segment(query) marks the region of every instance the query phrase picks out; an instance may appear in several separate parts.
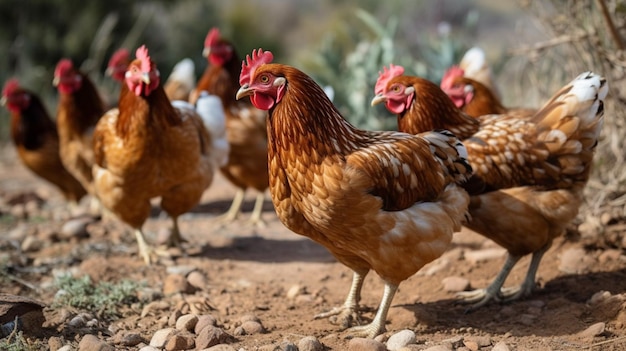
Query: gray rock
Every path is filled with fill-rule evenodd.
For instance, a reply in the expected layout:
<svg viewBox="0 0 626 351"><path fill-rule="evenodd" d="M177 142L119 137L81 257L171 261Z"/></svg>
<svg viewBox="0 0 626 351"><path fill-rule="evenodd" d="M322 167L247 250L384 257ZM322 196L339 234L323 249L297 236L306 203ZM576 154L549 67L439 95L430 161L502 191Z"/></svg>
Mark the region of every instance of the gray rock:
<svg viewBox="0 0 626 351"><path fill-rule="evenodd" d="M195 342L197 349L201 349L206 348L220 344L228 343L232 341L233 337L220 328L212 326L207 326L203 328L197 336Z"/></svg>
<svg viewBox="0 0 626 351"><path fill-rule="evenodd" d="M242 323L241 327L245 332L246 335L252 335L261 333L265 332L265 330L261 323L260 323L256 321L250 321L252 320Z"/></svg>
<svg viewBox="0 0 626 351"><path fill-rule="evenodd" d="M402 330L390 336L387 342L387 349L391 351L397 350L407 345L415 343L416 339L416 336L414 332L410 330Z"/></svg>
<svg viewBox="0 0 626 351"><path fill-rule="evenodd" d="M194 328L194 330L195 334L199 334L201 330L205 328L207 326L217 326L217 320L211 315L200 315L199 317L198 315L198 320Z"/></svg>
<svg viewBox="0 0 626 351"><path fill-rule="evenodd" d="M606 325L604 322L599 322L590 326L586 329L580 332L578 335L583 338L592 338L596 336L600 335L604 332Z"/></svg>
<svg viewBox="0 0 626 351"><path fill-rule="evenodd" d="M196 271L192 271L187 275L187 279L190 285L199 290L206 290L208 286L208 281L206 277L202 272Z"/></svg>
<svg viewBox="0 0 626 351"><path fill-rule="evenodd" d="M166 351L179 351L191 349L195 347L195 341L193 335L189 333L184 334L175 334L169 337L164 347Z"/></svg>
<svg viewBox="0 0 626 351"><path fill-rule="evenodd" d="M120 344L124 346L130 346L128 347L136 346L141 343L145 341L143 337L139 334L135 333L129 333L124 335L123 335L120 341Z"/></svg>
<svg viewBox="0 0 626 351"><path fill-rule="evenodd" d="M198 317L194 314L187 314L181 316L177 319L176 324L175 326L177 330L183 330L191 332L193 332L198 321Z"/></svg>

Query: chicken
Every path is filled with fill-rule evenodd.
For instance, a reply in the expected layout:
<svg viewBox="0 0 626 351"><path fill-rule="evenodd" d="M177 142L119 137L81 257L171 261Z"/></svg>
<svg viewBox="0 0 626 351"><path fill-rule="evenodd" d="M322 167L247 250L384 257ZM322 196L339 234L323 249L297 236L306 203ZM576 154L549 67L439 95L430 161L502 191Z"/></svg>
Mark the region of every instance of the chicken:
<svg viewBox="0 0 626 351"><path fill-rule="evenodd" d="M388 110L397 114L399 130L414 134L433 128L448 128L459 135L467 148L470 162L475 172L466 189L472 194L469 208L470 220L467 227L491 239L508 251L506 263L491 285L487 288L461 294L466 301L473 304L468 310L479 308L492 299L512 301L531 294L535 286L535 276L542 257L550 247L554 239L563 233L568 225L576 216L583 199L583 188L588 180L594 153L603 122L603 108L608 86L605 79L590 72L583 73L561 89L531 118L518 118L513 114L483 116L476 119L458 110L442 91L434 84L424 79L403 75L403 67L393 66L381 72L372 104L385 102ZM521 257L530 254L532 258L525 278L521 286L508 289L501 289L509 273Z"/></svg>
<svg viewBox="0 0 626 351"><path fill-rule="evenodd" d="M498 100L501 99L500 91L496 84L492 71L486 60L486 55L483 49L479 47L472 47L463 56L458 67L464 71L464 76L480 83L490 90Z"/></svg>
<svg viewBox="0 0 626 351"><path fill-rule="evenodd" d="M212 28L206 37L203 55L208 57L209 65L203 74L190 98L190 102L194 103L199 92L203 90L220 97L226 116L226 130L230 151L227 164L220 168L221 173L237 188L236 194L228 211L216 221L221 225L228 224L237 218L240 212L246 189L251 188L257 191L256 199L249 223L259 226L266 225L261 216L265 197L265 192L269 185L268 175L267 150L266 112L255 108L249 101L238 101L234 98L238 88L238 78L241 70L240 59L233 45L221 37L218 28Z"/></svg>
<svg viewBox="0 0 626 351"><path fill-rule="evenodd" d="M86 192L82 185L66 170L61 161L59 153L59 139L56 126L39 97L33 92L20 87L17 79L11 79L6 82L2 92L2 105L5 105L11 114L11 136L19 157L25 166L34 173L57 187L71 206L75 207Z"/></svg>
<svg viewBox="0 0 626 351"><path fill-rule="evenodd" d="M125 75L125 84L118 108L108 111L98 123L94 132L94 149L96 163L93 170L96 191L103 205L134 229L140 254L148 265L152 262L151 254L157 252L146 243L142 227L151 212L151 198L161 197L161 206L174 221L168 244L180 245L182 241L178 224L178 217L198 204L205 189L211 184L217 163L212 154L214 139L205 126L203 120L189 103L178 101L174 107L167 97L160 83L158 69L149 56L147 48L143 46L136 50L136 59L131 62Z"/></svg>
<svg viewBox="0 0 626 351"><path fill-rule="evenodd" d="M175 65L170 75L163 86L166 94L171 101L177 100L188 101L191 93L194 89L196 83L195 72L195 66L192 60L186 57Z"/></svg>
<svg viewBox="0 0 626 351"><path fill-rule="evenodd" d="M130 62L130 54L128 50L124 48L121 48L114 52L114 53L109 60L105 74L112 77L116 81L123 83L124 81L126 71Z"/></svg>
<svg viewBox="0 0 626 351"><path fill-rule="evenodd" d="M90 195L94 196L92 169L94 162L92 136L94 127L104 112L104 104L95 86L87 75L75 68L71 60L67 59L61 59L55 68L53 84L59 89L59 99L56 122L59 135L59 147L61 159L67 170L80 182ZM92 212L96 211L96 202L92 202Z"/></svg>
<svg viewBox="0 0 626 351"><path fill-rule="evenodd" d="M274 55L261 49L252 53L243 64L237 98L248 96L257 108L270 111L268 119L270 182L270 193L279 218L285 226L296 233L309 237L329 250L336 259L354 272L352 287L344 305L318 317L337 315L344 326L349 326L352 315L357 313L363 279L373 269L385 282L385 290L378 310L370 325L351 327L350 334L373 337L384 331L387 313L398 285L429 262L439 257L448 247L454 231L460 230L469 197L458 185L471 175L471 169L465 157L465 147L448 131L423 133L417 136L396 132L371 132L357 129L343 118L320 87L307 75L293 67L271 63Z"/></svg>
<svg viewBox="0 0 626 351"><path fill-rule="evenodd" d="M457 107L471 116L476 117L491 114L515 114L520 118L533 116L537 111L536 109L518 108L513 109L505 107L494 91L487 86L478 81L471 78L467 77L464 70L457 66L453 66L445 73L440 86L443 91L450 97Z"/></svg>

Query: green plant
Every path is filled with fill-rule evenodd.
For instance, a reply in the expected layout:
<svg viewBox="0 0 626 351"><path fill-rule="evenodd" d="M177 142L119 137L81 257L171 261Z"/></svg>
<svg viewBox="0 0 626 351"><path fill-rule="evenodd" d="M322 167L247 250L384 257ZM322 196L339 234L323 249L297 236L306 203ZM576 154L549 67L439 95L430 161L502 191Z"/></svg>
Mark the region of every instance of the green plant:
<svg viewBox="0 0 626 351"><path fill-rule="evenodd" d="M106 318L110 318L120 316L120 307L139 301L135 291L144 284L129 280L123 280L117 283L113 283L102 281L94 285L88 275L78 278L69 275L62 275L57 277L55 283L59 290L52 305L53 307L70 306L82 310L86 310Z"/></svg>
<svg viewBox="0 0 626 351"><path fill-rule="evenodd" d="M9 336L3 339L0 339L0 350L7 351L35 351L45 349L44 345L41 341L37 340L32 341L24 337L21 331L17 332L13 331Z"/></svg>

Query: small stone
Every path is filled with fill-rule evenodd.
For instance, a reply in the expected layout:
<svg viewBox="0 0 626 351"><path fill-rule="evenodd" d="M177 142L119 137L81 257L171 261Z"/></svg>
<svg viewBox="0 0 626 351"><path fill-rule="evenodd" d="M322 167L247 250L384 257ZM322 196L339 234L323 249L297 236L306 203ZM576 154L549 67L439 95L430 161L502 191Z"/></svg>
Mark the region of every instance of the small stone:
<svg viewBox="0 0 626 351"><path fill-rule="evenodd" d="M387 351L387 347L383 344L377 341L372 339L362 338L354 338L349 341L347 345L348 347L348 351Z"/></svg>
<svg viewBox="0 0 626 351"><path fill-rule="evenodd" d="M298 345L298 350L301 351L322 351L324 350L324 346L322 344L316 337L312 336L308 336L299 340Z"/></svg>
<svg viewBox="0 0 626 351"><path fill-rule="evenodd" d="M296 284L290 287L286 294L286 297L291 300L295 299L298 295L302 294L305 290L302 286Z"/></svg>
<svg viewBox="0 0 626 351"><path fill-rule="evenodd" d="M224 343L227 343L233 339L233 337L220 328L212 326L207 326L202 329L196 338L195 343L197 349L202 349Z"/></svg>
<svg viewBox="0 0 626 351"><path fill-rule="evenodd" d="M438 345L436 346L430 347L423 350L424 351L452 351L453 349L450 345L450 347L443 345Z"/></svg>
<svg viewBox="0 0 626 351"><path fill-rule="evenodd" d="M44 242L36 237L34 236L28 236L22 241L21 246L21 250L25 252L32 252L41 250L43 246Z"/></svg>
<svg viewBox="0 0 626 351"><path fill-rule="evenodd" d="M177 308L170 314L167 325L170 327L174 327L175 326L177 321L183 314L180 309Z"/></svg>
<svg viewBox="0 0 626 351"><path fill-rule="evenodd" d="M568 274L580 274L589 272L590 267L593 263L593 259L589 256L583 248L573 248L566 250L561 254L559 267L558 267L561 272Z"/></svg>
<svg viewBox="0 0 626 351"><path fill-rule="evenodd" d="M139 334L135 333L128 333L123 336L120 341L120 344L124 346L131 346L129 347L136 346L143 342L145 342L144 338Z"/></svg>
<svg viewBox="0 0 626 351"><path fill-rule="evenodd" d="M143 347L138 351L161 351L160 348L158 348L151 346L147 345L149 346L145 346Z"/></svg>
<svg viewBox="0 0 626 351"><path fill-rule="evenodd" d="M442 280L443 287L445 291L452 292L459 292L467 290L470 288L470 282L468 279L461 277L447 277Z"/></svg>
<svg viewBox="0 0 626 351"><path fill-rule="evenodd" d="M479 262L483 262L501 258L506 255L506 250L501 248L487 248L489 249L484 249L472 251L465 252L464 256L466 260L472 264L475 264Z"/></svg>
<svg viewBox="0 0 626 351"><path fill-rule="evenodd" d="M492 342L491 338L487 336L470 336L464 339L467 340L472 341L477 344L479 348L490 346Z"/></svg>
<svg viewBox="0 0 626 351"><path fill-rule="evenodd" d="M78 217L80 218L71 219L64 223L59 232L59 238L63 240L68 240L74 238L88 237L87 227L93 220L86 217Z"/></svg>
<svg viewBox="0 0 626 351"><path fill-rule="evenodd" d="M232 346L225 344L220 344L201 350L204 351L237 351ZM243 350L245 349L240 349L240 351Z"/></svg>
<svg viewBox="0 0 626 351"><path fill-rule="evenodd" d="M55 351L72 351L72 346L70 345L65 345L60 348Z"/></svg>
<svg viewBox="0 0 626 351"><path fill-rule="evenodd" d="M58 351L63 345L61 338L54 336L53 336L48 339L48 345L50 349L50 351Z"/></svg>
<svg viewBox="0 0 626 351"><path fill-rule="evenodd" d="M260 323L256 321L247 321L243 323L242 323L241 327L245 332L246 335L252 335L261 333L265 332L265 330L261 323Z"/></svg>
<svg viewBox="0 0 626 351"><path fill-rule="evenodd" d="M416 336L414 332L410 330L402 330L390 336L387 342L387 347L390 351L394 351L399 349L410 344L414 344L416 340Z"/></svg>
<svg viewBox="0 0 626 351"><path fill-rule="evenodd" d="M260 320L256 315L252 314L246 314L239 318L240 323L242 323L242 324L248 321L251 321L260 323Z"/></svg>
<svg viewBox="0 0 626 351"><path fill-rule="evenodd" d="M491 351L510 351L510 349L506 343L502 341L499 342L494 345L494 346Z"/></svg>
<svg viewBox="0 0 626 351"><path fill-rule="evenodd" d="M194 314L188 314L180 316L176 322L176 329L178 330L182 330L186 331L193 332L198 321L198 317Z"/></svg>
<svg viewBox="0 0 626 351"><path fill-rule="evenodd" d="M189 294L194 292L195 289L190 285L185 276L178 274L169 274L165 279L163 286L163 294L167 296L179 293Z"/></svg>
<svg viewBox="0 0 626 351"><path fill-rule="evenodd" d="M282 341L278 346L281 351L299 351L297 346L293 343L289 341Z"/></svg>
<svg viewBox="0 0 626 351"><path fill-rule="evenodd" d="M187 350L195 347L195 342L193 337L191 334L187 335L175 334L170 337L167 341L164 347L166 351L172 351Z"/></svg>
<svg viewBox="0 0 626 351"><path fill-rule="evenodd" d="M202 272L196 271L192 271L187 275L187 279L190 285L199 290L206 290L208 286L208 281L206 277Z"/></svg>
<svg viewBox="0 0 626 351"><path fill-rule="evenodd" d="M196 324L194 328L194 332L195 334L199 334L201 330L205 328L207 326L217 326L217 320L211 315L200 315Z"/></svg>
<svg viewBox="0 0 626 351"><path fill-rule="evenodd" d="M586 329L580 332L578 335L583 338L592 338L600 335L604 332L606 325L604 322L599 322L592 325Z"/></svg>
<svg viewBox="0 0 626 351"><path fill-rule="evenodd" d="M478 344L475 341L471 340L464 340L463 345L464 343L465 347L471 351L477 351L479 348Z"/></svg>
<svg viewBox="0 0 626 351"><path fill-rule="evenodd" d="M171 335L175 333L175 329L173 328L166 328L158 330L157 330L153 336L152 337L149 345L158 348L163 348L168 339Z"/></svg>
<svg viewBox="0 0 626 351"><path fill-rule="evenodd" d="M170 266L166 268L166 272L169 274L177 274L181 275L186 276L197 269L198 268L192 265L176 265L174 266Z"/></svg>
<svg viewBox="0 0 626 351"><path fill-rule="evenodd" d="M87 334L81 340L78 346L78 351L115 351L114 347L99 339L95 335Z"/></svg>

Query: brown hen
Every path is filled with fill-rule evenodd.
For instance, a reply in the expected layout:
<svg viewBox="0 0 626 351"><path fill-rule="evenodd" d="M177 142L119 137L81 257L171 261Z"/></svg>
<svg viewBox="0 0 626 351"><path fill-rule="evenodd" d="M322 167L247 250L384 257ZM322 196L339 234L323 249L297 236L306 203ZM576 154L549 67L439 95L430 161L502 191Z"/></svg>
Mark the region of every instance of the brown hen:
<svg viewBox="0 0 626 351"><path fill-rule="evenodd" d="M265 192L269 185L267 157L267 137L266 124L267 112L257 109L248 101L236 101L235 95L239 87L238 80L241 69L241 61L233 44L222 37L218 29L213 27L208 33L205 41L203 53L208 59L209 65L199 80L195 90L190 97L190 102L194 104L201 90L220 97L226 116L226 132L230 150L228 157L228 163L219 169L222 173L231 183L238 188L229 210L217 221L221 224L226 224L236 219L240 212L246 189L252 188L257 191L256 200L249 222L256 225L264 226L264 222L261 216L265 197Z"/></svg>
<svg viewBox="0 0 626 351"><path fill-rule="evenodd" d="M484 116L476 119L460 111L439 87L424 79L403 75L404 68L393 65L381 73L372 104L385 102L388 110L397 114L399 130L410 133L419 133L432 128L447 128L458 134L464 141L474 173L466 188L472 196L469 207L471 218L467 227L493 240L508 250L508 258L500 273L488 288L463 294L468 302L476 302L470 309L479 308L493 298L511 300L530 295L535 285L535 277L541 258L551 245L554 238L562 234L567 226L576 216L583 199L583 189L588 179L596 146L603 121L603 103L609 89L605 79L590 72L583 73L556 93L534 116L521 118L509 114ZM510 271L520 258L532 253L532 260L523 284L517 288L500 290Z"/></svg>
<svg viewBox="0 0 626 351"><path fill-rule="evenodd" d="M135 61L131 62L125 75L125 83L119 103L119 108L108 111L99 122L94 133L94 145L96 164L93 171L96 191L103 205L134 229L140 252L146 263L150 264L152 250L145 240L142 227L151 210L150 199L161 196L161 206L174 221L169 244L181 245L182 239L178 226L178 217L198 204L205 189L211 184L216 164L212 157L213 139L207 130L202 119L189 104L172 106L160 83L158 69L148 55L147 49L143 46L137 50Z"/></svg>
<svg viewBox="0 0 626 351"><path fill-rule="evenodd" d="M271 63L272 53L259 50L248 57L242 69L237 97L248 96L257 108L269 111L268 123L270 179L270 193L279 218L286 227L323 245L341 262L354 272L353 283L345 304L318 317L337 315L344 326L350 326L350 317L357 313L363 279L372 269L385 281L385 289L378 311L371 324L352 328L350 333L371 337L383 332L387 314L398 285L428 263L437 258L448 248L453 232L460 229L469 197L457 184L469 177L472 171L464 156L466 151L462 144L447 131L425 133L417 136L396 132L371 132L357 129L343 118L321 88L307 75L293 67Z"/></svg>
<svg viewBox="0 0 626 351"><path fill-rule="evenodd" d="M61 192L65 198L72 206L76 206L78 202L86 193L84 187L66 170L61 161L59 153L59 139L56 126L39 97L31 91L20 87L17 80L11 78L4 86L2 94L2 105L5 105L11 114L11 136L19 157L25 166L38 176L55 185Z"/></svg>

